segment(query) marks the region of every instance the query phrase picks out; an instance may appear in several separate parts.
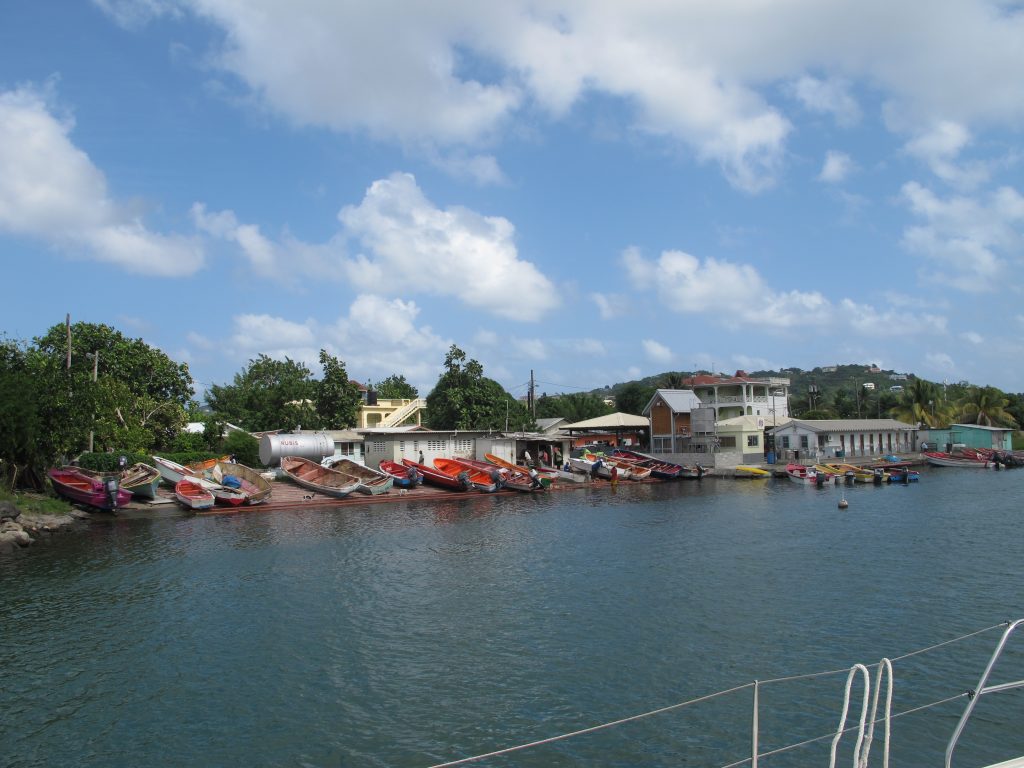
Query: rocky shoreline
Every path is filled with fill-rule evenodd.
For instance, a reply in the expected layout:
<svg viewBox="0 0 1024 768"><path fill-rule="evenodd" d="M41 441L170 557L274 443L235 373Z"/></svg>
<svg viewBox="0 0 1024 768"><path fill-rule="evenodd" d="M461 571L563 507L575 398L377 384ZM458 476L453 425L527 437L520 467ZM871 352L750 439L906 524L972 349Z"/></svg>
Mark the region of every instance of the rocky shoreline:
<svg viewBox="0 0 1024 768"><path fill-rule="evenodd" d="M85 525L84 521L89 518L89 513L72 507L67 514L51 514L32 512L23 512L14 503L7 501L0 501L0 555L8 555L20 549L30 546L40 539L72 528L79 525Z"/></svg>

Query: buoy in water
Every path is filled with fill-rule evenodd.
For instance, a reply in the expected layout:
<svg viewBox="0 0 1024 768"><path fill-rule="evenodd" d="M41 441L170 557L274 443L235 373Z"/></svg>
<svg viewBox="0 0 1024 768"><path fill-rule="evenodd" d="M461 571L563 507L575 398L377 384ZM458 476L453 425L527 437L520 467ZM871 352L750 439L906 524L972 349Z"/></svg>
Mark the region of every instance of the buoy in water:
<svg viewBox="0 0 1024 768"><path fill-rule="evenodd" d="M843 497L838 503L838 508L843 509L845 509L849 507L847 500Z"/></svg>

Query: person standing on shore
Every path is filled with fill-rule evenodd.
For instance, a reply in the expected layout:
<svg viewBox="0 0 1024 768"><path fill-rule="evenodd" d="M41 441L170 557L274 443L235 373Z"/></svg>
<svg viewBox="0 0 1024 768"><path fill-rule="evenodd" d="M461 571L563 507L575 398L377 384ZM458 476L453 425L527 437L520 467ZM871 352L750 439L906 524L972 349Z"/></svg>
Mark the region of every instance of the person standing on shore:
<svg viewBox="0 0 1024 768"><path fill-rule="evenodd" d="M419 461L420 465L425 463L424 455L422 451L423 450L420 450L419 455Z"/></svg>

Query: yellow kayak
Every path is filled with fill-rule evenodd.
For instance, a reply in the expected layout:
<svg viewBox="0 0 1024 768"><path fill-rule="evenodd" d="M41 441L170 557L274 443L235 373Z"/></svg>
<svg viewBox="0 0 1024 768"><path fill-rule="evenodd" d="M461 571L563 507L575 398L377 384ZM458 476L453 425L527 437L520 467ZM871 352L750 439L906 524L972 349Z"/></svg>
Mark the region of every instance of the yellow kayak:
<svg viewBox="0 0 1024 768"><path fill-rule="evenodd" d="M734 468L734 477L747 477L751 478L762 477L769 477L771 473L768 471L758 467L739 465Z"/></svg>

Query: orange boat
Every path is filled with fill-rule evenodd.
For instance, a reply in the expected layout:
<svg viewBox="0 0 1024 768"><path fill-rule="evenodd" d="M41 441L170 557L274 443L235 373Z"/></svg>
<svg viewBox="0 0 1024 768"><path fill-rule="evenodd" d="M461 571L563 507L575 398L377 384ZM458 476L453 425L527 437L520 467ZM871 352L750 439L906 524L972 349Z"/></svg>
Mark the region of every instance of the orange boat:
<svg viewBox="0 0 1024 768"><path fill-rule="evenodd" d="M499 489L501 483L495 483L491 476L486 472L453 459L435 458L433 463L435 468L440 472L453 478L457 478L464 472L474 488L482 492L493 493Z"/></svg>

